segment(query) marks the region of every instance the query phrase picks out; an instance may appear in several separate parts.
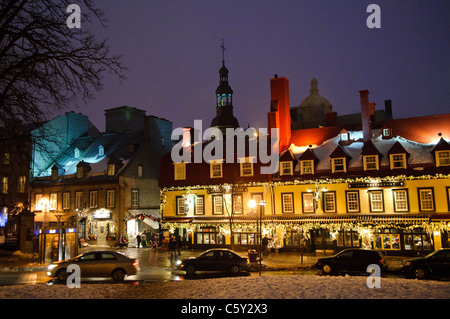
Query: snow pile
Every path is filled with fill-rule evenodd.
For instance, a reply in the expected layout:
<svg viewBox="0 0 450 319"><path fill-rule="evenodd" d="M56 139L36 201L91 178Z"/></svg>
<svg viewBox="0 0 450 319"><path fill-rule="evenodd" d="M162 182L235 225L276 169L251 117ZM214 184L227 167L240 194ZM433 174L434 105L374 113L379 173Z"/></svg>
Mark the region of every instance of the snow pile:
<svg viewBox="0 0 450 319"><path fill-rule="evenodd" d="M369 299L373 298L380 299L422 299L426 298L435 299L448 299L450 295L450 282L430 281L424 281L396 278L381 278L381 288L367 288L367 277L353 276L317 276L267 275L261 277L255 276L161 282L152 282L140 284L125 283L117 284L82 284L80 288L69 288L65 285L55 285L51 286L43 284L33 285L21 285L0 287L0 299L67 299L176 299Z"/></svg>

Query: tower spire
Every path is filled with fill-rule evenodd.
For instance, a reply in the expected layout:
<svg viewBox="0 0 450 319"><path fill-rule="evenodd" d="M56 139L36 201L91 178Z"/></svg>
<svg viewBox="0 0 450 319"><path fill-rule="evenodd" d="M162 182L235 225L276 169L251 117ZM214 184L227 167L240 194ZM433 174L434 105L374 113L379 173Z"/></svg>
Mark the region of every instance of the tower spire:
<svg viewBox="0 0 450 319"><path fill-rule="evenodd" d="M220 47L221 47L222 51L222 58L223 66L225 62L224 61L224 56L226 49L224 45L224 40L222 37L222 43Z"/></svg>

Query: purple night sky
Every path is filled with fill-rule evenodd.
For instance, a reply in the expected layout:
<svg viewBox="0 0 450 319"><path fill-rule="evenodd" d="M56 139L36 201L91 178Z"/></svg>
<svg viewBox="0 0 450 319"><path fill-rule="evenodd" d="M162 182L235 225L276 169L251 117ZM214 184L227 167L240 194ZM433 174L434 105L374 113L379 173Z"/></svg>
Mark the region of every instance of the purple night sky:
<svg viewBox="0 0 450 319"><path fill-rule="evenodd" d="M193 126L195 118L204 120L203 129L209 126L215 114L215 90L219 83L219 72L222 62L221 39L226 43L225 59L229 74L229 82L234 92L233 100L234 114L242 127L266 127L270 101L269 79L275 74L290 79L290 106L298 106L309 94L310 82L313 77L318 78L320 94L329 100L336 112L340 115L361 111L358 90L369 89L371 102L377 103L376 109L384 108L384 100L392 99L394 118L450 113L450 0L369 0L185 0L153 0L149 1L127 0L96 0L95 4L104 11L108 20L108 28L95 31L99 39L106 37L114 54L124 55L122 61L128 68L127 79L122 82L105 74L103 91L96 93L94 100L66 108L87 115L100 130L104 130L104 109L127 105L146 110L146 114L165 118L173 122L173 127ZM366 8L371 2L381 7L381 29L368 29Z"/></svg>

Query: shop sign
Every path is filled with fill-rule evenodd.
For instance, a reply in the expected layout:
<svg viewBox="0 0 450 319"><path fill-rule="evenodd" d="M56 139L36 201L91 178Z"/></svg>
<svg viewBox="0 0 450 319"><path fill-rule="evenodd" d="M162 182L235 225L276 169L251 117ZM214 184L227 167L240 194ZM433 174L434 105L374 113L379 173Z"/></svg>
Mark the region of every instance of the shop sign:
<svg viewBox="0 0 450 319"><path fill-rule="evenodd" d="M93 218L100 219L107 219L111 218L111 212L109 210L103 209L99 209L93 213Z"/></svg>
<svg viewBox="0 0 450 319"><path fill-rule="evenodd" d="M247 187L243 187L239 186L230 187L218 186L220 187L210 188L212 189L207 189L207 193L210 194L225 194L229 193L236 194L247 192Z"/></svg>
<svg viewBox="0 0 450 319"><path fill-rule="evenodd" d="M348 186L350 188L360 188L379 187L402 187L404 186L404 182L402 181L389 181L387 182L367 182L349 183Z"/></svg>

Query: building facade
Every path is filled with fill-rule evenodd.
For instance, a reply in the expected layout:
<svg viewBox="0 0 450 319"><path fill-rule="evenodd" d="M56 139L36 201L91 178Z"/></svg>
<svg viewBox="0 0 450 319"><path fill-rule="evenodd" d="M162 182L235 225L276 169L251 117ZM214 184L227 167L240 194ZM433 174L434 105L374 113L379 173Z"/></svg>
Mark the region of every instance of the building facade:
<svg viewBox="0 0 450 319"><path fill-rule="evenodd" d="M173 124L169 121L152 116L146 116L144 111L127 106L105 110L106 122L106 132L91 136L82 136L75 139L55 157L53 162L41 170L49 173L34 179L31 185L31 207L35 215L36 228L40 229L51 226L70 225L78 226L79 238L91 244L115 246L118 242L121 234L125 235L132 242L138 232L148 231L153 232L159 229L159 190L158 185L160 156L171 149L170 136Z"/></svg>
<svg viewBox="0 0 450 319"><path fill-rule="evenodd" d="M374 121L374 103L369 103L369 91L360 91L361 105L361 119L358 125L341 126L337 125L291 131L288 79L276 77L271 80L271 107L268 116L269 128L279 128L279 170L273 174L260 174L261 163L256 159L230 163L227 158L201 163L174 163L169 154L162 160L160 184L161 190L163 227L181 236L185 244L195 247L229 247L245 249L257 246L260 235L270 235L272 247L276 249L313 251L322 250L338 250L351 247L373 248L389 254L421 254L443 247L450 247L448 235L450 210L450 114L402 119L386 119ZM253 200L261 205L251 206Z"/></svg>

